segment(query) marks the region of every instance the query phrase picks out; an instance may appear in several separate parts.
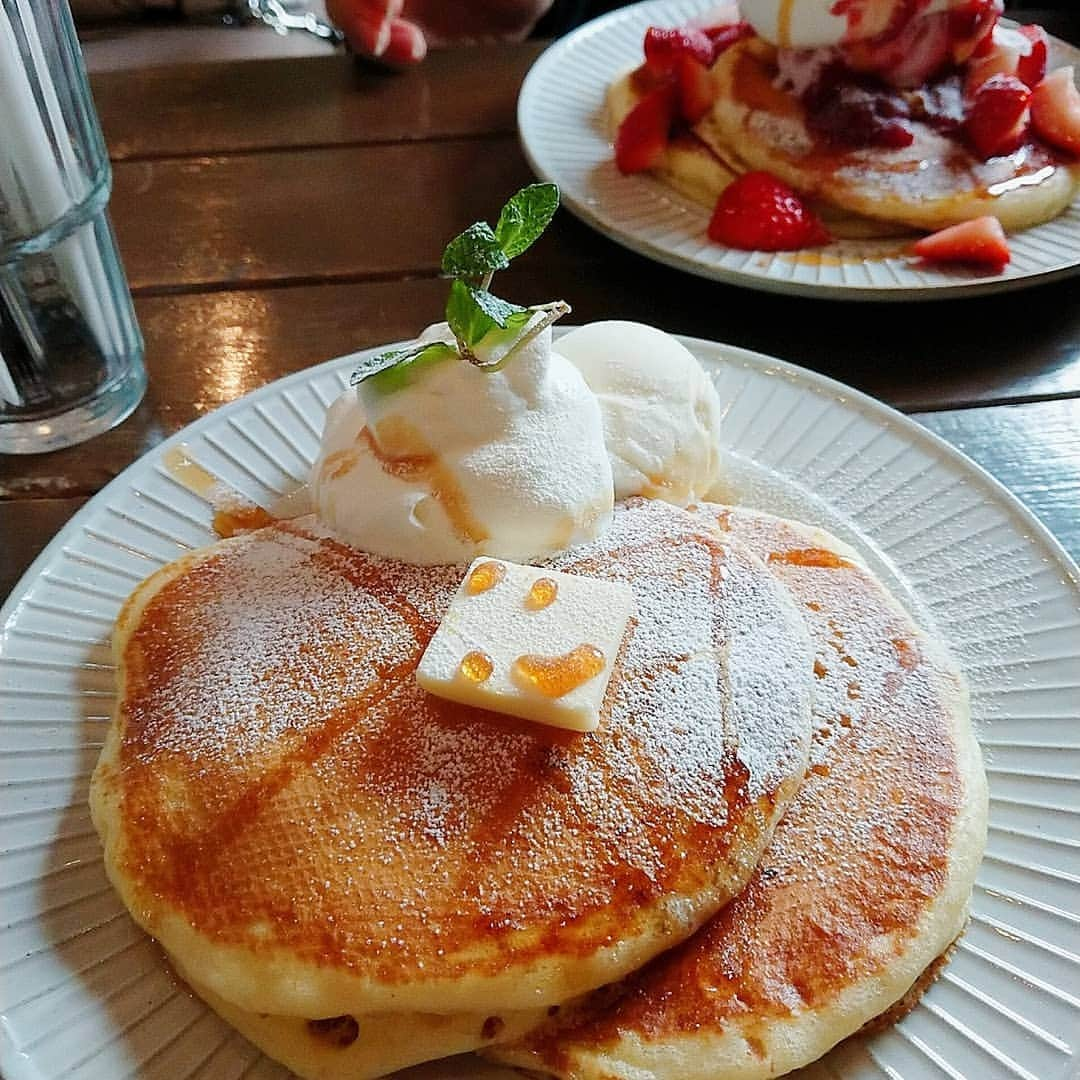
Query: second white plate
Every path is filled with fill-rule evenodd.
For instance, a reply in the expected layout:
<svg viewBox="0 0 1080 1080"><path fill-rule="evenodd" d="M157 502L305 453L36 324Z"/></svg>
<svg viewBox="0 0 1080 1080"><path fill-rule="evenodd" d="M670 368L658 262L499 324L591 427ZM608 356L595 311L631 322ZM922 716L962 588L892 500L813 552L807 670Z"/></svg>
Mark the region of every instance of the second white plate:
<svg viewBox="0 0 1080 1080"><path fill-rule="evenodd" d="M1026 287L1080 271L1080 197L1057 219L1010 237L1012 260L1001 274L980 275L961 270L934 270L897 251L897 241L840 241L811 252L745 252L714 244L706 235L709 211L646 174L624 176L616 169L602 111L607 84L641 61L644 31L651 25L676 26L714 6L707 0L651 0L613 11L556 42L540 56L523 83L518 105L518 124L525 153L538 177L560 185L565 206L604 235L648 257L700 276L768 291L842 299L886 300L941 299ZM1080 64L1080 50L1055 39L1053 65Z"/></svg>

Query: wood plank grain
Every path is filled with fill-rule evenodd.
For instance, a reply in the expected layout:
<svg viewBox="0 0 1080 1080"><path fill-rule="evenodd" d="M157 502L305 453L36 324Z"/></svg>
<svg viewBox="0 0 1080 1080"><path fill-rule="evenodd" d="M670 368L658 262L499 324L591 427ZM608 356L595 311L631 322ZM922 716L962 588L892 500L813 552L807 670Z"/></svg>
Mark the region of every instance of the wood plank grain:
<svg viewBox="0 0 1080 1080"><path fill-rule="evenodd" d="M86 501L84 497L83 498L41 499L0 502L0 550L3 554L0 564L0 604L4 601L11 590L33 560L63 525Z"/></svg>
<svg viewBox="0 0 1080 1080"><path fill-rule="evenodd" d="M1008 487L1049 529L1075 561L1080 561L1080 399L953 411L949 411L914 417L968 455Z"/></svg>
<svg viewBox="0 0 1080 1080"><path fill-rule="evenodd" d="M445 281L429 279L399 283L314 287L239 293L228 292L137 300L136 310L145 338L149 379L146 397L132 416L118 427L94 439L92 443L48 454L21 457L0 455L0 499L29 497L92 494L138 457L175 431L219 406L288 373L355 350L412 336L418 327L438 318L446 293Z"/></svg>
<svg viewBox="0 0 1080 1080"><path fill-rule="evenodd" d="M116 160L164 156L194 156L261 149L404 141L515 131L516 97L522 78L543 47L543 42L433 52L424 64L404 73L390 73L360 63L343 53L329 57L287 58L230 63L204 63L100 73L90 80L111 156Z"/></svg>
<svg viewBox="0 0 1080 1080"><path fill-rule="evenodd" d="M241 156L119 163L115 168L111 213L130 283L135 292L356 278L437 272L442 250L449 238L480 217L495 217L507 196L532 178L512 136L472 140L289 151Z"/></svg>
<svg viewBox="0 0 1080 1080"><path fill-rule="evenodd" d="M113 214L129 276L137 293L423 275L435 275L443 245L453 234L480 216L493 218L506 194L531 178L520 152L509 136L482 140L260 154L245 157L122 163L117 167ZM523 299L566 295L582 319L635 315L671 330L727 341L812 366L912 410L1080 393L1080 278L981 299L905 305L822 302L725 286L660 266L613 243L563 213L538 247L498 283L504 289L519 281L536 290ZM342 322L335 314L328 322L335 330ZM328 340L321 352L340 351Z"/></svg>
<svg viewBox="0 0 1080 1080"><path fill-rule="evenodd" d="M402 73L387 73L342 54L326 57L287 57L226 63L202 63L138 68L94 74L90 80L111 155L117 160L145 157L197 155L276 148L402 141L514 131L517 90L526 72L547 43L535 41L516 44L443 50L431 53L423 65ZM1075 12L1039 10L1011 12L1016 19L1044 23L1052 34L1080 41L1080 16Z"/></svg>

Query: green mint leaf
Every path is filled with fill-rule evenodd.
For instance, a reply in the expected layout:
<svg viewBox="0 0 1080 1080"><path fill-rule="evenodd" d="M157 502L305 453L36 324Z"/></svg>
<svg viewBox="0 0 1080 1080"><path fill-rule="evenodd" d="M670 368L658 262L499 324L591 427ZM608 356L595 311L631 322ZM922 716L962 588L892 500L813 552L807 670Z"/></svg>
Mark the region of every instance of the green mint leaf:
<svg viewBox="0 0 1080 1080"><path fill-rule="evenodd" d="M486 291L467 284L456 278L452 283L446 310L446 319L452 331L464 349L470 349L494 328L507 328L509 320L523 313L527 314L527 309L503 300Z"/></svg>
<svg viewBox="0 0 1080 1080"><path fill-rule="evenodd" d="M517 192L503 208L494 232L495 238L508 259L512 259L526 250L543 233L558 208L560 195L557 185L549 183L531 185Z"/></svg>
<svg viewBox="0 0 1080 1080"><path fill-rule="evenodd" d="M444 276L465 280L477 284L490 274L509 266L509 259L487 222L477 222L453 239L447 246L442 256L441 271Z"/></svg>
<svg viewBox="0 0 1080 1080"><path fill-rule="evenodd" d="M376 355L363 358L350 376L350 385L355 387L367 379L393 366L419 351L419 347L390 350Z"/></svg>
<svg viewBox="0 0 1080 1080"><path fill-rule="evenodd" d="M485 340L476 354L471 357L473 363L486 372L500 371L527 344L570 311L570 306L561 300L522 310L508 317L506 331L500 335L493 335L497 340Z"/></svg>
<svg viewBox="0 0 1080 1080"><path fill-rule="evenodd" d="M364 383L364 392L372 390L382 394L394 392L410 384L424 370L433 364L457 355L456 349L444 342L429 342L398 350L393 350L363 359L350 378L350 385L357 387Z"/></svg>
<svg viewBox="0 0 1080 1080"><path fill-rule="evenodd" d="M499 298L484 289L469 288L472 298L477 305L492 321L499 328L504 329L508 327L511 317L522 314L528 315L527 309Z"/></svg>
<svg viewBox="0 0 1080 1080"><path fill-rule="evenodd" d="M452 284L445 312L447 321L460 345L467 349L480 340L494 324L472 297L472 289L460 279L455 279Z"/></svg>

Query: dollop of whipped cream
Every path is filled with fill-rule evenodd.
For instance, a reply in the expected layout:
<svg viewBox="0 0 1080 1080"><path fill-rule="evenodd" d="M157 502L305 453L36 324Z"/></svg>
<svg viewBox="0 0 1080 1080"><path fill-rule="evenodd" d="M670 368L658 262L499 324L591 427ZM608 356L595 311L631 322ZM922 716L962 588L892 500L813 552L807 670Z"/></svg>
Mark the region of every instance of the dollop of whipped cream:
<svg viewBox="0 0 1080 1080"><path fill-rule="evenodd" d="M722 466L718 435L723 409L713 382L689 350L669 334L653 327L626 320L591 323L567 333L558 342L559 351L579 370L600 403L607 451L611 460L617 500L637 495L661 499L682 506L705 498L721 477Z"/></svg>
<svg viewBox="0 0 1080 1080"><path fill-rule="evenodd" d="M613 507L614 488L599 405L578 369L553 348L549 327L522 346L500 371L487 371L455 355L424 367L409 384L385 393L344 392L329 410L319 455L313 467L312 489L316 511L325 525L357 548L417 564L461 563L485 554L520 562L546 557L598 536L608 525ZM431 326L418 340L454 342L446 323ZM482 361L486 340L474 349Z"/></svg>
<svg viewBox="0 0 1080 1080"><path fill-rule="evenodd" d="M743 17L759 36L779 47L801 49L816 48L868 40L896 27L896 20L924 16L963 7L969 0L926 0L914 5L908 0L796 0L739 0Z"/></svg>

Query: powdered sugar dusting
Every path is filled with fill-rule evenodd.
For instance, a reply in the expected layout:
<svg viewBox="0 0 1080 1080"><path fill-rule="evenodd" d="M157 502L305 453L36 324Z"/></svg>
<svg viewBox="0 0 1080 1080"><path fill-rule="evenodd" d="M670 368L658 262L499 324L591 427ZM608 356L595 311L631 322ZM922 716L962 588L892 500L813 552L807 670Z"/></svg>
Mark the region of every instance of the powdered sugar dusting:
<svg viewBox="0 0 1080 1080"><path fill-rule="evenodd" d="M729 540L728 571L741 585L723 591L720 600L728 630L727 665L733 725L737 733L739 758L749 769L751 796L757 798L775 790L788 777L796 773L805 759L810 703L809 674L812 669L812 647L798 609L755 556ZM777 747L786 747L786 753L777 755Z"/></svg>
<svg viewBox="0 0 1080 1080"><path fill-rule="evenodd" d="M452 970L455 940L473 940L479 918L494 939L545 926L558 937L585 914L604 912L603 935L639 916L651 897L697 895L714 871L749 854L733 839L749 804L802 768L805 732L793 670L765 665L766 635L786 631L782 604L762 565L721 545L716 529L665 503L639 501L619 510L606 536L553 561L555 569L628 581L639 609L610 686L600 732L582 736L481 712L432 697L415 685L414 668L463 573L462 567L413 567L362 554L318 533L307 520L275 526L223 544L152 598L126 653L130 671L146 686L128 696L123 761L126 794L145 831L131 869L151 892L170 896L202 930L219 937L243 936L254 920L272 924L280 942L327 963L367 966L386 978L403 977L417 962ZM733 679L752 701L730 706L723 657L735 664Z"/></svg>
<svg viewBox="0 0 1080 1080"><path fill-rule="evenodd" d="M656 673L648 681L651 699L634 702L629 711L661 726L656 740L688 762L709 760L708 749L700 740L711 737L707 716L719 708L726 713L726 732L747 771L747 795L752 801L774 792L784 779L796 773L805 754L809 706L810 643L797 610L760 562L737 544L726 540L719 563L710 549L704 546L692 571L704 584L715 578L714 598L699 606L672 608L669 585L672 568L664 540L671 532L670 516L655 503L635 501L635 513L618 518L603 543L636 551L637 559L623 563L613 572L631 581L649 635L641 650L656 650L657 657L686 655L688 662L676 669L653 664ZM589 568L589 547L574 549L554 565ZM671 790L677 801L690 797L690 791ZM703 526L711 531L716 523L701 516ZM714 681L718 667L723 681L718 689Z"/></svg>
<svg viewBox="0 0 1080 1080"><path fill-rule="evenodd" d="M620 1060L618 1040L631 1034L633 1061L642 1068L641 1044L655 1049L656 1061L698 1057L693 1041L705 1033L718 1060L742 1060L744 1040L759 1048L753 1063L782 1073L818 1056L826 1048L807 1041L805 1058L790 1057L791 1039L803 1039L806 1013L816 1012L835 1040L894 1003L896 991L870 981L902 955L928 965L958 930L963 907L947 907L930 933L920 921L945 888L953 858L959 857L973 874L970 848L980 841L972 826L958 841L953 831L982 784L960 768L957 726L964 718L960 678L934 643L925 637L870 573L839 551L840 561L828 559L839 546L817 529L741 509L704 506L703 510L769 565L806 612L816 653L815 733L810 769L746 888L692 939L631 976L613 993L598 995L577 1013L566 1014L527 1039L529 1049L563 1076L579 1050L591 1055L603 1045L608 1062ZM846 1001L847 1014L838 1014L842 994L862 984L866 992Z"/></svg>
<svg viewBox="0 0 1080 1080"><path fill-rule="evenodd" d="M395 638L409 633L403 619L393 620L387 632L370 639L365 631L383 611L375 599L359 590L319 555L318 545L305 535L277 530L250 534L234 539L199 570L200 584L206 591L197 604L167 595L164 599L183 611L182 641L172 626L144 629L145 645L169 675L138 718L147 727L143 754L180 751L215 757L259 754L289 731L295 731L340 706L370 683L372 668L393 663L396 653ZM318 627L318 652L305 659L313 626ZM324 660L350 660L327 667ZM444 569L442 576L450 583L454 575ZM182 583L165 591L184 591ZM242 562L243 574L231 569Z"/></svg>

